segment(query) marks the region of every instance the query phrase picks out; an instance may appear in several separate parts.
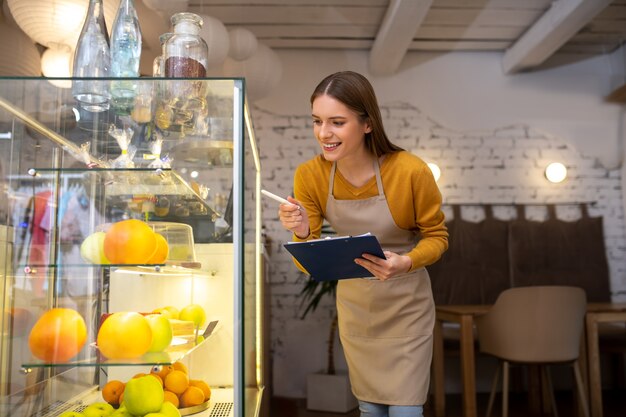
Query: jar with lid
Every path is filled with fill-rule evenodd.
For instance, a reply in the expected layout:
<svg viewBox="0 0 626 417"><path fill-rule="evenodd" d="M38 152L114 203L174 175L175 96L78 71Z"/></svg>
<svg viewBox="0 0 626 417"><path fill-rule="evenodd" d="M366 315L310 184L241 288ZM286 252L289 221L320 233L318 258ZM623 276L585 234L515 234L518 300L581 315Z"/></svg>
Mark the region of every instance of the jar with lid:
<svg viewBox="0 0 626 417"><path fill-rule="evenodd" d="M193 13L184 12L175 14L171 17L171 21L173 28L173 35L164 43L164 57L165 77L188 78L205 78L208 60L208 47L206 43L199 34L203 23L202 18L198 15Z"/></svg>
<svg viewBox="0 0 626 417"><path fill-rule="evenodd" d="M165 77L164 68L165 43L172 37L173 33L169 32L160 35L159 39L161 47L161 54L153 60L153 77Z"/></svg>

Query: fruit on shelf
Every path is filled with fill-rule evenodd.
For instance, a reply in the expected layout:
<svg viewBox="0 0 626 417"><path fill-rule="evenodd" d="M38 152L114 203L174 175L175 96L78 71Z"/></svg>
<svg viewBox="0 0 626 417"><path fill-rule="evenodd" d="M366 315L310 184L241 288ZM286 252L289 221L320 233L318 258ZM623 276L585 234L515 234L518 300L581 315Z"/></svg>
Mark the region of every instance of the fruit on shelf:
<svg viewBox="0 0 626 417"><path fill-rule="evenodd" d="M105 232L99 231L91 234L84 239L80 247L80 254L85 262L95 264L111 264L104 252L104 248Z"/></svg>
<svg viewBox="0 0 626 417"><path fill-rule="evenodd" d="M142 417L167 417L166 415L159 412L155 413L151 413L147 414L144 416Z"/></svg>
<svg viewBox="0 0 626 417"><path fill-rule="evenodd" d="M164 390L164 406L167 402L171 403L174 407L178 408L180 403L179 400L178 396L174 393L170 391L166 390Z"/></svg>
<svg viewBox="0 0 626 417"><path fill-rule="evenodd" d="M163 389L157 380L151 376L147 375L142 377L132 379L127 382L124 392L124 404L129 412L135 415L144 416L149 413L155 413L160 411L164 401Z"/></svg>
<svg viewBox="0 0 626 417"><path fill-rule="evenodd" d="M155 233L156 243L156 249L154 253L150 259L145 263L150 264L163 264L167 260L169 252L169 248L168 243L164 236L158 233Z"/></svg>
<svg viewBox="0 0 626 417"><path fill-rule="evenodd" d="M88 405L82 412L85 417L105 417L111 414L114 410L113 406L107 403L103 402L99 402Z"/></svg>
<svg viewBox="0 0 626 417"><path fill-rule="evenodd" d="M167 390L179 395L185 392L189 385L189 380L188 376L185 372L177 370L173 370L166 375L164 382L164 388Z"/></svg>
<svg viewBox="0 0 626 417"><path fill-rule="evenodd" d="M109 417L136 417L128 411L125 405L126 404L121 404L119 408L115 410L112 414L109 415Z"/></svg>
<svg viewBox="0 0 626 417"><path fill-rule="evenodd" d="M204 394L200 388L193 386L188 386L186 390L179 396L180 402L180 407L184 408L196 406L204 402Z"/></svg>
<svg viewBox="0 0 626 417"><path fill-rule="evenodd" d="M60 414L59 417L85 417L84 413L72 411L67 411Z"/></svg>
<svg viewBox="0 0 626 417"><path fill-rule="evenodd" d="M102 396L105 401L110 404L117 407L120 403L120 397L123 392L125 387L125 383L121 381L117 380L111 380L106 383L102 389Z"/></svg>
<svg viewBox="0 0 626 417"><path fill-rule="evenodd" d="M197 304L190 304L181 309L179 316L179 320L192 321L196 328L203 326L206 320L206 315L205 311L201 305Z"/></svg>
<svg viewBox="0 0 626 417"><path fill-rule="evenodd" d="M205 381L194 379L190 379L189 385L201 389L204 395L204 401L206 401L210 400L211 396L211 390L209 386Z"/></svg>
<svg viewBox="0 0 626 417"><path fill-rule="evenodd" d="M97 345L102 355L109 359L129 359L138 357L147 352L152 343L152 332L151 327L146 317L136 312L117 312L108 316L102 323L97 335Z"/></svg>
<svg viewBox="0 0 626 417"><path fill-rule="evenodd" d="M151 259L157 248L157 241L156 236L151 227L142 221L134 219L129 219L114 223L106 232L104 242L104 251L105 255L112 264L145 264Z"/></svg>
<svg viewBox="0 0 626 417"><path fill-rule="evenodd" d="M87 339L87 328L84 320L78 312L72 309L66 308L54 308L45 312L36 322L30 332L29 337L29 347L33 355L39 359L51 363L59 363L66 362L76 356L80 351L84 345Z"/></svg>
<svg viewBox="0 0 626 417"><path fill-rule="evenodd" d="M151 314L146 316L152 332L152 342L147 352L161 352L169 346L173 337L173 331L172 326L168 318L160 314Z"/></svg>
<svg viewBox="0 0 626 417"><path fill-rule="evenodd" d="M153 313L157 313L165 315L167 318L176 320L179 319L179 315L180 311L179 309L173 306L166 306L164 307L158 308L153 311Z"/></svg>
<svg viewBox="0 0 626 417"><path fill-rule="evenodd" d="M174 370L178 370L183 372L186 374L188 374L188 369L186 365L183 362L177 361L171 365L173 369Z"/></svg>
<svg viewBox="0 0 626 417"><path fill-rule="evenodd" d="M177 406L176 407L173 403L166 401L165 401L162 406L161 410L159 412L167 417L181 417L181 414Z"/></svg>
<svg viewBox="0 0 626 417"><path fill-rule="evenodd" d="M155 378L156 378L160 385L163 387L163 379L157 374L159 373L151 372L150 373L146 375L149 375Z"/></svg>

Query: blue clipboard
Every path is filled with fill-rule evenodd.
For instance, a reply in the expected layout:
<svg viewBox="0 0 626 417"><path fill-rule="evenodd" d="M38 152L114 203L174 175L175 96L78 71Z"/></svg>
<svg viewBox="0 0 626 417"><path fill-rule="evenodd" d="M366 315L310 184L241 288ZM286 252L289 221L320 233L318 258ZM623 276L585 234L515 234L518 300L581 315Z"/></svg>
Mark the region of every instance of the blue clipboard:
<svg viewBox="0 0 626 417"><path fill-rule="evenodd" d="M318 281L326 281L373 276L368 270L356 264L353 259L361 257L364 252L385 259L383 251L376 237L370 233L356 236L350 236L330 237L302 242L288 242L283 245L288 252L303 266L312 278Z"/></svg>

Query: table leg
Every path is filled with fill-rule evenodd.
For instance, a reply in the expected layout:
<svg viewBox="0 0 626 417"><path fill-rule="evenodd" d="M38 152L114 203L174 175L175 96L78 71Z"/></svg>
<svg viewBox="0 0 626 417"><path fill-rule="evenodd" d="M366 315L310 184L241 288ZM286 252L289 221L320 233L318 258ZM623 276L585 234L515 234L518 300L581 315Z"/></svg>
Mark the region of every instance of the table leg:
<svg viewBox="0 0 626 417"><path fill-rule="evenodd" d="M461 334L460 338L461 350L460 354L461 364L461 371L463 391L463 417L477 417L475 378L474 336L473 331L473 315L463 315L461 318L460 326Z"/></svg>
<svg viewBox="0 0 626 417"><path fill-rule="evenodd" d="M602 417L603 413L601 384L600 361L598 335L598 325L594 313L587 313L586 318L587 346L587 360L589 379L589 404L592 417Z"/></svg>
<svg viewBox="0 0 626 417"><path fill-rule="evenodd" d="M436 319L435 323L433 339L433 352L432 373L434 401L435 415L437 417L445 417L445 383L444 360L443 337L442 322Z"/></svg>

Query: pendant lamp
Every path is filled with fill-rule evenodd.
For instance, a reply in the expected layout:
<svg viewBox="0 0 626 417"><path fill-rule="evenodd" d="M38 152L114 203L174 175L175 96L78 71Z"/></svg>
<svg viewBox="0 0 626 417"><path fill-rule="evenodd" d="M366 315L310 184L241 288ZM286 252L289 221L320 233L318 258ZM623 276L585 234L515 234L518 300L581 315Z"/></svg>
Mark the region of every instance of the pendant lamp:
<svg viewBox="0 0 626 417"><path fill-rule="evenodd" d="M0 18L0 39L3 39L0 43L0 76L39 76L41 73L41 67L39 51L31 39L18 28L10 25L6 23L3 18Z"/></svg>
<svg viewBox="0 0 626 417"><path fill-rule="evenodd" d="M258 46L258 41L255 35L250 30L238 27L229 31L230 45L228 55L229 57L239 61L250 58L256 51Z"/></svg>
<svg viewBox="0 0 626 417"><path fill-rule="evenodd" d="M238 61L231 58L227 58L224 64L224 74L228 77L245 77L247 93L251 100L256 100L267 96L278 84L282 76L282 64L277 54L270 48L264 44L259 43L256 52L249 58L242 61Z"/></svg>
<svg viewBox="0 0 626 417"><path fill-rule="evenodd" d="M199 14L203 21L202 27L200 31L200 35L208 45L208 53L207 70L210 71L212 69L221 68L228 54L230 43L229 33L224 24L220 20L207 15Z"/></svg>

